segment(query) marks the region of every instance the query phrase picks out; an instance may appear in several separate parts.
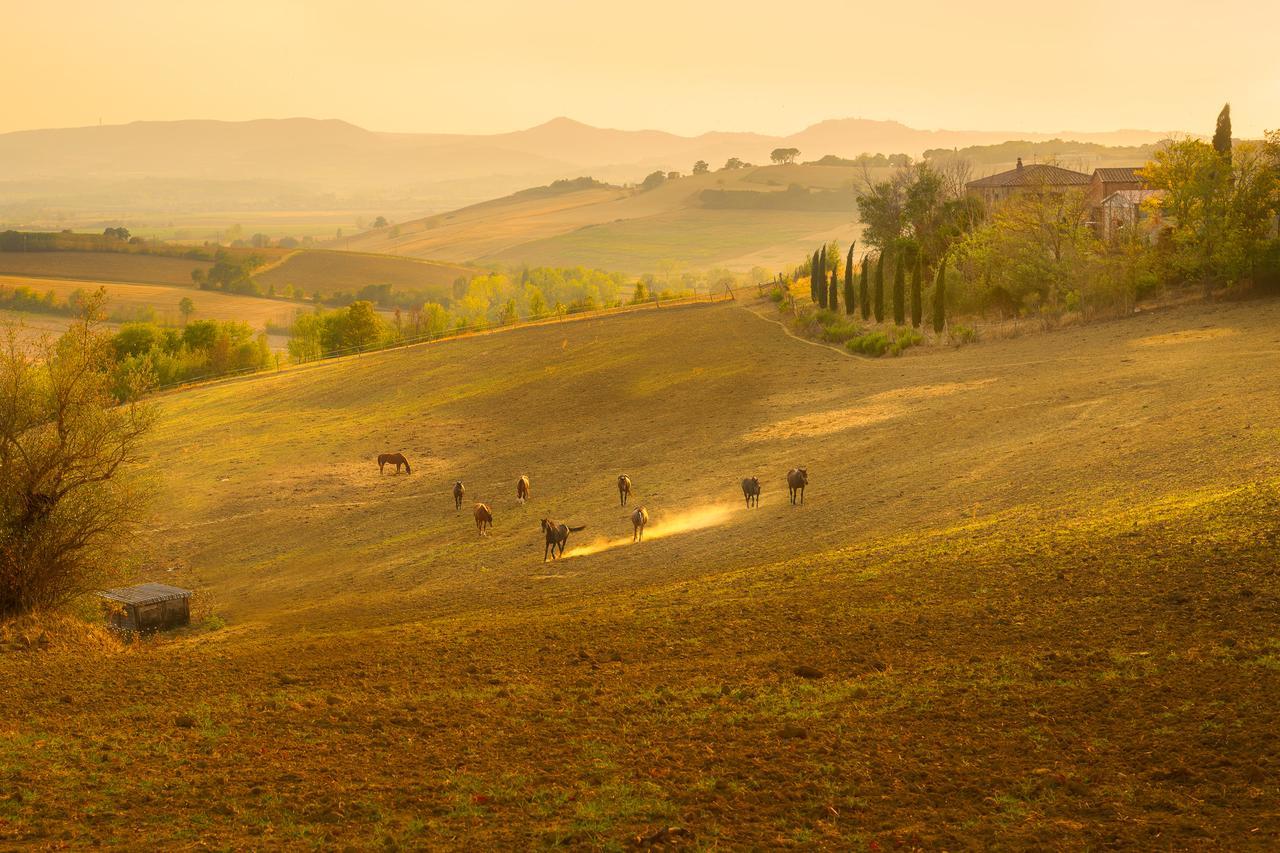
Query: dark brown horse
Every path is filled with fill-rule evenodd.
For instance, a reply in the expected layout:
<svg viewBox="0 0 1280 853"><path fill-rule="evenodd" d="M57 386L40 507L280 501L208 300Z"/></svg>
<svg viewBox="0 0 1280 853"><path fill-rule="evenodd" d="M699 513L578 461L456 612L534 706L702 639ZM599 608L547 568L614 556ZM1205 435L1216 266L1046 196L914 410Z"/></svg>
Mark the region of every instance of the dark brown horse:
<svg viewBox="0 0 1280 853"><path fill-rule="evenodd" d="M545 535L544 562L546 562L550 553L551 559L557 559L557 546L559 550L559 556L563 556L569 532L577 532L583 530L585 526L570 527L562 523L543 518L540 524Z"/></svg>
<svg viewBox="0 0 1280 853"><path fill-rule="evenodd" d="M790 470L787 475L787 479L790 495L791 504L796 504L796 498L798 493L800 499L800 503L804 504L804 491L807 484L807 469L803 468L796 468Z"/></svg>
<svg viewBox="0 0 1280 853"><path fill-rule="evenodd" d="M633 523L633 542L642 541L644 528L649 523L649 515L644 507L640 507L632 513L631 519Z"/></svg>
<svg viewBox="0 0 1280 853"><path fill-rule="evenodd" d="M625 475L620 475L617 482L620 499L620 505L625 506L628 502L631 491L631 481L629 477Z"/></svg>
<svg viewBox="0 0 1280 853"><path fill-rule="evenodd" d="M524 504L530 497L530 483L529 479L526 475L522 475L517 482L517 499L519 503Z"/></svg>
<svg viewBox="0 0 1280 853"><path fill-rule="evenodd" d="M453 487L452 492L455 502L455 510L460 511L463 502L463 498L465 493L465 489L462 481L456 481Z"/></svg>
<svg viewBox="0 0 1280 853"><path fill-rule="evenodd" d="M489 507L483 503L476 503L474 507L474 516L476 524L481 536L487 536L486 529L492 526L493 520L493 516Z"/></svg>
<svg viewBox="0 0 1280 853"><path fill-rule="evenodd" d="M756 477L751 477L742 479L742 488L747 507L758 506L761 490L759 479Z"/></svg>
<svg viewBox="0 0 1280 853"><path fill-rule="evenodd" d="M397 475L400 471L400 467L403 466L406 473L412 473L409 464L405 456L400 453L383 453L377 457L380 473L383 473L383 469L386 464L395 464Z"/></svg>

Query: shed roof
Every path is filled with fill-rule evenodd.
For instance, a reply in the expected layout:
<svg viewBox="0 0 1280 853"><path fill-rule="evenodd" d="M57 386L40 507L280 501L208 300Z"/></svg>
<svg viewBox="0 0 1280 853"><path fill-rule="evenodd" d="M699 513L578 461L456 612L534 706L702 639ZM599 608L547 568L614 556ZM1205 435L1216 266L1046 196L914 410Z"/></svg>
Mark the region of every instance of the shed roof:
<svg viewBox="0 0 1280 853"><path fill-rule="evenodd" d="M1075 185L1087 185L1091 180L1091 175L1048 164L1029 164L969 182L966 186L970 188L984 188L1045 185L1052 186Z"/></svg>
<svg viewBox="0 0 1280 853"><path fill-rule="evenodd" d="M1130 182L1141 182L1142 178L1136 173L1143 167L1107 167L1095 169L1094 175L1101 181L1107 183Z"/></svg>
<svg viewBox="0 0 1280 853"><path fill-rule="evenodd" d="M98 593L100 597L125 604L136 605L157 603L190 596L193 591L159 583L146 583L135 586L105 590Z"/></svg>

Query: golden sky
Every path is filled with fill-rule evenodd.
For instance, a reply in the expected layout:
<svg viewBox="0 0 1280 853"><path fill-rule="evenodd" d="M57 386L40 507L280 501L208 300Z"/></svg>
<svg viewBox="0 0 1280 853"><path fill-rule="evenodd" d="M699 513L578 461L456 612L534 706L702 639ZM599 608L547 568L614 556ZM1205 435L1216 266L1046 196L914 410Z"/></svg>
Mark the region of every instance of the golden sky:
<svg viewBox="0 0 1280 853"><path fill-rule="evenodd" d="M1231 100L1237 137L1280 126L1280 2L1257 0L1073 3L814 0L762 3L679 0L628 2L550 0L437 2L294 0L133 0L129 2L0 0L0 78L6 81L0 131L186 118L240 119L301 116L344 119L376 131L496 132L524 128L563 114L597 126L662 129L689 135L710 130L751 130L783 135L825 118L858 116L899 120L914 127L1042 131L1135 128L1209 133L1221 103Z"/></svg>

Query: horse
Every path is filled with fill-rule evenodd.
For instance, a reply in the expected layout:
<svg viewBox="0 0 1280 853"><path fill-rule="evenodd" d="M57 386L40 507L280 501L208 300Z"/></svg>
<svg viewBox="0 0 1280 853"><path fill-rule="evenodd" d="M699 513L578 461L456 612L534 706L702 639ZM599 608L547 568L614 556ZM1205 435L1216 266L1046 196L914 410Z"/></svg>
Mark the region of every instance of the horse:
<svg viewBox="0 0 1280 853"><path fill-rule="evenodd" d="M644 528L649 521L649 515L644 507L640 507L632 513L631 518L633 525L633 542L642 541Z"/></svg>
<svg viewBox="0 0 1280 853"><path fill-rule="evenodd" d="M800 499L800 503L804 504L804 491L807 484L807 469L803 468L793 468L787 474L787 479L790 495L790 499L793 506L796 502L796 497L798 492Z"/></svg>
<svg viewBox="0 0 1280 853"><path fill-rule="evenodd" d="M463 502L463 498L465 491L462 481L456 481L453 487L452 492L455 502L455 510L460 511Z"/></svg>
<svg viewBox="0 0 1280 853"><path fill-rule="evenodd" d="M559 556L563 556L569 532L576 532L584 530L585 526L570 527L562 523L544 518L540 523L545 536L544 563L548 560L548 552L552 559L557 559L555 548L559 547Z"/></svg>
<svg viewBox="0 0 1280 853"><path fill-rule="evenodd" d="M518 502L522 504L526 502L530 497L530 483L529 479L526 475L522 475L518 480L516 488Z"/></svg>
<svg viewBox="0 0 1280 853"><path fill-rule="evenodd" d="M620 505L625 506L628 502L631 490L631 481L629 477L625 475L620 475L617 481L620 500Z"/></svg>
<svg viewBox="0 0 1280 853"><path fill-rule="evenodd" d="M742 488L747 507L758 506L761 491L760 482L758 477L753 477L742 479Z"/></svg>
<svg viewBox="0 0 1280 853"><path fill-rule="evenodd" d="M395 464L396 468L396 472L398 475L403 464L406 473L412 473L409 464L405 456L400 453L383 453L376 458L379 465L380 474L383 473L384 464Z"/></svg>
<svg viewBox="0 0 1280 853"><path fill-rule="evenodd" d="M492 526L493 518L490 508L485 503L476 503L474 507L474 516L476 524L481 536L486 536L486 528Z"/></svg>

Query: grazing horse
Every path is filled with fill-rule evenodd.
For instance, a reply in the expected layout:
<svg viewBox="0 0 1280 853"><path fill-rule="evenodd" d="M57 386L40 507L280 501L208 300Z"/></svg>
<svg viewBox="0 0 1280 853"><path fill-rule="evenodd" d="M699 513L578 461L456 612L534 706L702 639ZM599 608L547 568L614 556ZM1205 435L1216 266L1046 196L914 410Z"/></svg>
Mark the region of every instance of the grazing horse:
<svg viewBox="0 0 1280 853"><path fill-rule="evenodd" d="M747 507L758 506L761 491L760 482L758 477L753 477L742 479L742 488Z"/></svg>
<svg viewBox="0 0 1280 853"><path fill-rule="evenodd" d="M545 535L544 562L546 562L550 553L551 559L557 559L556 549L559 548L559 556L563 556L569 532L577 532L583 530L585 526L570 527L565 524L543 518L540 524Z"/></svg>
<svg viewBox="0 0 1280 853"><path fill-rule="evenodd" d="M642 541L643 537L643 531L649 520L649 515L644 507L640 507L632 513L631 518L633 525L633 542Z"/></svg>
<svg viewBox="0 0 1280 853"><path fill-rule="evenodd" d="M404 466L406 473L412 473L409 464L405 456L400 453L382 453L377 458L380 474L383 473L383 469L386 464L395 464L396 468L396 473L398 474L402 465Z"/></svg>
<svg viewBox="0 0 1280 853"><path fill-rule="evenodd" d="M804 501L804 491L807 484L807 469L803 468L793 468L787 474L787 480L790 493L790 499L793 506L796 502L797 492L799 495L801 505Z"/></svg>
<svg viewBox="0 0 1280 853"><path fill-rule="evenodd" d="M631 492L631 481L629 477L625 475L620 475L617 482L620 499L620 505L626 506Z"/></svg>
<svg viewBox="0 0 1280 853"><path fill-rule="evenodd" d="M462 481L456 481L453 487L452 492L455 502L455 509L460 512L465 491Z"/></svg>
<svg viewBox="0 0 1280 853"><path fill-rule="evenodd" d="M474 516L476 524L481 536L486 536L486 528L491 527L493 522L493 517L490 509L485 503L476 503L474 507Z"/></svg>
<svg viewBox="0 0 1280 853"><path fill-rule="evenodd" d="M530 483L529 479L526 475L522 475L518 480L516 488L518 502L522 504L526 502L530 497Z"/></svg>

